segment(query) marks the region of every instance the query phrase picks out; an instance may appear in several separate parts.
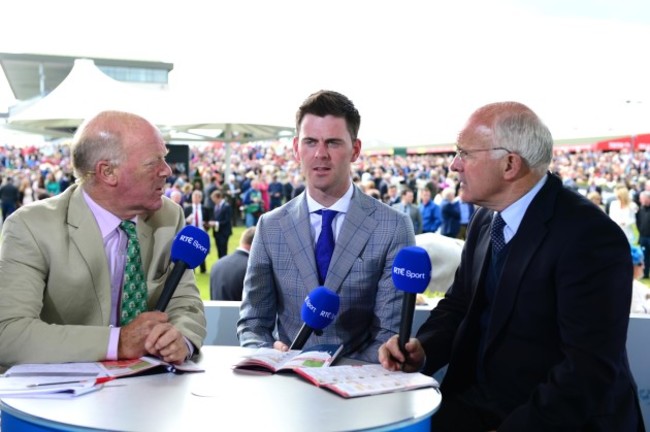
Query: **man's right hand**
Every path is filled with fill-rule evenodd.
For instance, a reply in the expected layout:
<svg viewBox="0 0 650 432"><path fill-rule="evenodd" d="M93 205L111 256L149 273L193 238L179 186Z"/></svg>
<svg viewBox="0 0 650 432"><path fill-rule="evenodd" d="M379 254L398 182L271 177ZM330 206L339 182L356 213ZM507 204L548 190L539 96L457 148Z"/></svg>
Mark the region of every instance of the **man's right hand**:
<svg viewBox="0 0 650 432"><path fill-rule="evenodd" d="M399 348L398 335L393 335L386 343L382 344L378 350L378 355L379 361L384 368L388 370L395 371L401 370L405 372L417 372L422 368L425 357L424 349L418 339L412 338L405 344L405 348L408 354L407 358Z"/></svg>
<svg viewBox="0 0 650 432"><path fill-rule="evenodd" d="M145 348L145 341L154 327L159 324L168 322L168 318L167 313L157 311L145 312L140 314L127 325L120 328L120 335L118 345L118 359L129 359L138 358L148 354Z"/></svg>

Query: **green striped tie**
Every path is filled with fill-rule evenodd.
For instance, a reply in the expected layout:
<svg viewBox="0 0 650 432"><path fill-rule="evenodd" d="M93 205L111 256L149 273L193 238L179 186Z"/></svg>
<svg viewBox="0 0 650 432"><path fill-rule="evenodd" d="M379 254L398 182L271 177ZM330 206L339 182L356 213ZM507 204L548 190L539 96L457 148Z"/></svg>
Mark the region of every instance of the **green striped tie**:
<svg viewBox="0 0 650 432"><path fill-rule="evenodd" d="M139 314L147 310L147 287L142 265L139 242L138 242L135 224L131 221L121 221L120 228L128 235L127 253L124 272L124 281L122 291L120 325L123 326L129 323Z"/></svg>

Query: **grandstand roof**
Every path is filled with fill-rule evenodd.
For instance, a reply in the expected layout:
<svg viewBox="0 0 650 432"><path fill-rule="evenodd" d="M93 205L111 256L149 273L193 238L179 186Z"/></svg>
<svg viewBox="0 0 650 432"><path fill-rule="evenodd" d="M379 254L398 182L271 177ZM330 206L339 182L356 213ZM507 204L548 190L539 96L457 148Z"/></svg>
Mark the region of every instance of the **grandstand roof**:
<svg viewBox="0 0 650 432"><path fill-rule="evenodd" d="M43 97L56 88L68 75L72 69L75 61L78 57L52 55L32 54L4 53L0 52L0 66L3 70L15 99L19 101L26 101L31 99ZM93 61L103 72L117 80L135 82L142 84L161 84L166 86L168 74L173 68L173 64L164 62L101 58L97 57L85 57ZM143 70L159 72L147 75L160 78L154 81L148 81L136 78L136 75L145 76L147 74L128 74L129 70Z"/></svg>

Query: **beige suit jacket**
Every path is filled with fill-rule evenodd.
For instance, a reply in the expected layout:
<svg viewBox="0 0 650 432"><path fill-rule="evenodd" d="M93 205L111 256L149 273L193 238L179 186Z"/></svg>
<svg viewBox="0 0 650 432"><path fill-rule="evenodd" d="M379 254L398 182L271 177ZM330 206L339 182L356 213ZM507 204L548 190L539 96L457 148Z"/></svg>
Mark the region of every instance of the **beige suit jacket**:
<svg viewBox="0 0 650 432"><path fill-rule="evenodd" d="M43 362L96 361L105 359L108 345L111 304L110 272L99 228L92 213L84 200L81 188L74 185L58 196L22 207L4 222L0 250L0 366L8 366L18 363ZM164 197L162 208L149 216L139 218L137 229L147 281L150 310L155 306L171 268L170 261L170 247L177 232L185 225L182 208ZM192 271L186 271L166 310L174 326L199 349L202 345L206 325L202 301Z"/></svg>

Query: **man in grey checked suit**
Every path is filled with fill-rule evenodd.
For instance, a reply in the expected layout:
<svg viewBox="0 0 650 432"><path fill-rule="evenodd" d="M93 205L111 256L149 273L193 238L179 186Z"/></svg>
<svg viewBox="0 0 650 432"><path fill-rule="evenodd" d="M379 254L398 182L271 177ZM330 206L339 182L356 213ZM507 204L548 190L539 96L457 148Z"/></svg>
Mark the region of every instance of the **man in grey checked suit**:
<svg viewBox="0 0 650 432"><path fill-rule="evenodd" d="M300 312L306 296L319 284L314 248L321 231L321 216L316 212L325 209L339 211L332 224L335 238L335 247L323 285L339 294L341 306L335 321L323 330L322 335L312 334L306 346L323 343L345 343L349 357L378 363L377 349L387 339L398 332L401 313L402 295L392 284L391 270L393 259L401 249L415 243L413 227L409 217L366 195L352 184L350 167L360 154L361 142L357 137L360 121L359 113L347 97L333 91L319 91L305 99L296 116L297 135L293 141L294 156L300 163L306 182L306 191L281 207L263 215L259 220L249 259L237 331L241 346L252 347L270 346L286 351L302 326Z"/></svg>

